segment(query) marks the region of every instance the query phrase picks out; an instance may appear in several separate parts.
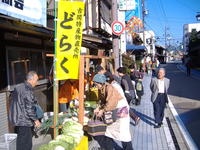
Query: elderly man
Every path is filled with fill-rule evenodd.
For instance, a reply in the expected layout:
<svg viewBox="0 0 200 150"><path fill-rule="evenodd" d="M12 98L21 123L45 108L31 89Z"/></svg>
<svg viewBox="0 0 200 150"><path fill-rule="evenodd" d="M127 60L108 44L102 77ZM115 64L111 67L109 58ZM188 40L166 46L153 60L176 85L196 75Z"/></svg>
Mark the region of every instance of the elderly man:
<svg viewBox="0 0 200 150"><path fill-rule="evenodd" d="M161 127L164 115L164 111L166 104L167 102L168 104L168 99L167 95L169 86L170 84L170 80L166 78L165 77L165 70L164 68L160 68L158 71L158 73L157 77L152 78L150 85L150 88L152 92L151 99L151 100L153 104L154 112L155 122L157 125L153 128L159 128Z"/></svg>
<svg viewBox="0 0 200 150"><path fill-rule="evenodd" d="M17 145L17 150L31 150L32 148L32 140L33 126L38 127L40 126L40 122L37 117L36 112L35 103L37 103L37 101L33 94L33 88L37 85L38 77L37 73L33 71L31 71L27 74L26 79L26 80L23 84L17 85L12 94L12 98L10 107L10 111L9 118L11 122L15 127L15 130L18 135L17 136L17 142L16 147Z"/></svg>

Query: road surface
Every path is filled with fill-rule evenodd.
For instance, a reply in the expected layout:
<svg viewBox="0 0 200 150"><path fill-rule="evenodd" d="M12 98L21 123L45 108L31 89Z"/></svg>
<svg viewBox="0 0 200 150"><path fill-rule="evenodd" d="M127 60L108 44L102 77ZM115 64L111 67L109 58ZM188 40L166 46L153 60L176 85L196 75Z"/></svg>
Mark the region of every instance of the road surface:
<svg viewBox="0 0 200 150"><path fill-rule="evenodd" d="M184 124L189 133L199 149L200 149L200 98L200 77L199 79L191 77L187 77L186 74L177 68L177 63L167 63L169 64L164 64L163 66L166 70L166 75L170 80L169 96L176 110Z"/></svg>

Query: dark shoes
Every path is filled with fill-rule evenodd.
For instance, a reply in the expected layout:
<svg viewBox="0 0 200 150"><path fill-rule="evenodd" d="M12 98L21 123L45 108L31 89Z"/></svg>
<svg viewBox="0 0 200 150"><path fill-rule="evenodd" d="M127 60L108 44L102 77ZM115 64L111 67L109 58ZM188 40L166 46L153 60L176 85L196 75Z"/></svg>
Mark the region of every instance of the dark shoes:
<svg viewBox="0 0 200 150"><path fill-rule="evenodd" d="M162 124L163 126L163 123L162 123L160 123L156 125L155 124L154 128L160 128Z"/></svg>

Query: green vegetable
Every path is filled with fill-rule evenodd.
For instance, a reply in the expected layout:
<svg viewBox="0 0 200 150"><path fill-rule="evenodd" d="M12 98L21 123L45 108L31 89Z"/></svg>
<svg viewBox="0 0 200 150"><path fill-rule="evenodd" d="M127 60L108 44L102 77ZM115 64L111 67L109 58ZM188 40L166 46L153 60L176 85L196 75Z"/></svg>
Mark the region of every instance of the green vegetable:
<svg viewBox="0 0 200 150"><path fill-rule="evenodd" d="M50 148L48 144L47 144L40 146L38 150L50 150Z"/></svg>
<svg viewBox="0 0 200 150"><path fill-rule="evenodd" d="M71 145L71 144L63 142L64 141L53 140L49 142L49 146L50 150L54 150L57 146L61 146L62 147L66 150L74 150L70 148L74 147Z"/></svg>

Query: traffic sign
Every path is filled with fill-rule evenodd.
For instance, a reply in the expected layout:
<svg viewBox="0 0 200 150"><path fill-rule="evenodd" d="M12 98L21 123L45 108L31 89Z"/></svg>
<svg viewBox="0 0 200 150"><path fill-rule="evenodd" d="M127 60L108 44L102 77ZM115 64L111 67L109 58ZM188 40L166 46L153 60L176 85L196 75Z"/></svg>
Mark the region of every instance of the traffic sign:
<svg viewBox="0 0 200 150"><path fill-rule="evenodd" d="M122 34L122 33L124 30L125 29L123 24L122 23L118 21L114 21L111 26L112 30L112 31L115 35L119 35Z"/></svg>

